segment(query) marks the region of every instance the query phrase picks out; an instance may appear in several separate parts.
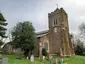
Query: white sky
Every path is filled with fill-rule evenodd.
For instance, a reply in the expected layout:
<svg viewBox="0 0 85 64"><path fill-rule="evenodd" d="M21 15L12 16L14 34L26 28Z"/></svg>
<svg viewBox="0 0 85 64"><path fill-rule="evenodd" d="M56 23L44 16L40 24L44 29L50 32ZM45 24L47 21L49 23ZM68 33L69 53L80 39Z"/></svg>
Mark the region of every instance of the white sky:
<svg viewBox="0 0 85 64"><path fill-rule="evenodd" d="M48 13L52 12L53 11L58 7L56 5L57 3L59 8L63 7L65 11L66 11L68 15L69 25L70 33L72 33L77 34L78 32L78 26L83 22L85 22L85 0L0 0L0 9L3 14L7 20L8 25L7 27L9 31L11 27L12 28L17 22L24 21L30 21L32 22L34 27L35 27L36 31L38 31L47 30L48 28Z"/></svg>

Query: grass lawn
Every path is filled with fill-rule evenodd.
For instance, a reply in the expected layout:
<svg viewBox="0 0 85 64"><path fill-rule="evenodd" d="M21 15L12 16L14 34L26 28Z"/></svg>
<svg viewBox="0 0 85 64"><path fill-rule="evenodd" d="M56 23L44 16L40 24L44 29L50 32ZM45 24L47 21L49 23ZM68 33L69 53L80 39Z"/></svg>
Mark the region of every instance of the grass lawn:
<svg viewBox="0 0 85 64"><path fill-rule="evenodd" d="M67 64L85 64L85 56L72 56L74 57L66 58L65 57L64 62Z"/></svg>
<svg viewBox="0 0 85 64"><path fill-rule="evenodd" d="M44 61L46 60L42 61L44 60L40 61L37 59L36 58L34 62L30 62L30 61L25 59L21 60L16 59L17 55L3 55L4 58L8 58L9 60L8 59L8 64L50 64L49 61ZM64 58L64 64L85 64L85 56L74 56L72 57Z"/></svg>
<svg viewBox="0 0 85 64"><path fill-rule="evenodd" d="M43 61L41 60L40 62L37 58L34 62L30 62L30 61L26 59L20 60L16 59L17 55L4 55L3 58L8 58L8 64L49 64L49 62L47 61Z"/></svg>

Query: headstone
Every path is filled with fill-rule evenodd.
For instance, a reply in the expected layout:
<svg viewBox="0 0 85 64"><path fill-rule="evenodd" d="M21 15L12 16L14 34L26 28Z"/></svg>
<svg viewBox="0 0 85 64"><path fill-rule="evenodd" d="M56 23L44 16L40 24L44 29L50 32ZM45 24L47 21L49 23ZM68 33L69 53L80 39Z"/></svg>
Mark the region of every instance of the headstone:
<svg viewBox="0 0 85 64"><path fill-rule="evenodd" d="M8 58L3 58L2 64L3 63L4 64L8 64Z"/></svg>
<svg viewBox="0 0 85 64"><path fill-rule="evenodd" d="M58 60L59 61L56 57L56 64L58 64Z"/></svg>
<svg viewBox="0 0 85 64"><path fill-rule="evenodd" d="M34 62L34 55L31 55L30 61L33 62Z"/></svg>
<svg viewBox="0 0 85 64"><path fill-rule="evenodd" d="M45 56L43 56L43 61L45 58Z"/></svg>
<svg viewBox="0 0 85 64"><path fill-rule="evenodd" d="M61 62L63 62L63 58L61 58Z"/></svg>
<svg viewBox="0 0 85 64"><path fill-rule="evenodd" d="M62 58L60 58L58 63L61 64L63 64L63 62Z"/></svg>
<svg viewBox="0 0 85 64"><path fill-rule="evenodd" d="M40 56L38 59L40 60Z"/></svg>
<svg viewBox="0 0 85 64"><path fill-rule="evenodd" d="M2 55L0 53L0 64L2 64Z"/></svg>
<svg viewBox="0 0 85 64"><path fill-rule="evenodd" d="M61 56L61 62L63 63L64 56Z"/></svg>
<svg viewBox="0 0 85 64"><path fill-rule="evenodd" d="M28 61L28 57L27 55L27 59Z"/></svg>
<svg viewBox="0 0 85 64"><path fill-rule="evenodd" d="M52 56L50 56L50 64L53 64Z"/></svg>

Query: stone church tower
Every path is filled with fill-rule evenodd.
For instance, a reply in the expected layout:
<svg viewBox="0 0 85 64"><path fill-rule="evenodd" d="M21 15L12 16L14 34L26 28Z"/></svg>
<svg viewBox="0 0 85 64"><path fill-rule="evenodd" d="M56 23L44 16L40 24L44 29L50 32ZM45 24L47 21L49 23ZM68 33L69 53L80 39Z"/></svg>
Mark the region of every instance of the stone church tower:
<svg viewBox="0 0 85 64"><path fill-rule="evenodd" d="M58 9L58 7L55 11L48 14L48 22L49 28L48 32L49 36L48 35L49 41L49 54L52 55L58 55L69 56L74 55L73 45L72 44L70 38L69 31L68 20L68 16L66 12L65 12L63 8Z"/></svg>
<svg viewBox="0 0 85 64"><path fill-rule="evenodd" d="M37 41L38 39L36 46L35 52L34 52L36 56L42 57L42 52L43 48L45 48L49 54L49 55L53 55L66 56L71 56L75 54L74 51L73 45L71 41L71 39L69 33L68 17L68 16L66 12L65 12L63 8L59 8L61 9L57 8L56 10L48 14L48 24L49 30L47 30L39 32L36 33L37 37Z"/></svg>

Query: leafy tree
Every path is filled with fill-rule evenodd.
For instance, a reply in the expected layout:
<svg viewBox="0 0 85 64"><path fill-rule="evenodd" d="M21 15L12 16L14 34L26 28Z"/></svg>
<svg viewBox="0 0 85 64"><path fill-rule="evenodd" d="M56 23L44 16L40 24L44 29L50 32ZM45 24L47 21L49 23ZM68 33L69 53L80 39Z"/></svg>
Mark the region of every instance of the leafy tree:
<svg viewBox="0 0 85 64"><path fill-rule="evenodd" d="M79 27L80 32L77 37L78 39L75 41L78 43L75 43L75 53L79 55L81 55L85 54L85 47L83 42L85 39L85 23L82 23Z"/></svg>
<svg viewBox="0 0 85 64"><path fill-rule="evenodd" d="M82 42L78 39L76 40L77 44L76 42L74 49L75 49L75 54L80 55L82 55L85 51L84 43Z"/></svg>
<svg viewBox="0 0 85 64"><path fill-rule="evenodd" d="M79 27L80 33L79 37L80 35L80 38L85 39L85 23L82 23Z"/></svg>
<svg viewBox="0 0 85 64"><path fill-rule="evenodd" d="M5 23L6 20L3 16L1 12L0 15L0 38L1 36L0 42L0 46L3 44L2 39L8 36L5 36L6 31L7 29L3 26L7 26L8 23Z"/></svg>
<svg viewBox="0 0 85 64"><path fill-rule="evenodd" d="M12 36L12 43L11 43L13 47L18 48L20 48L25 51L24 52L25 57L29 55L27 54L32 54L32 51L35 47L36 40L36 36L34 27L33 27L31 22L26 22L28 21L24 22L20 22L16 24L16 25L11 32Z"/></svg>

